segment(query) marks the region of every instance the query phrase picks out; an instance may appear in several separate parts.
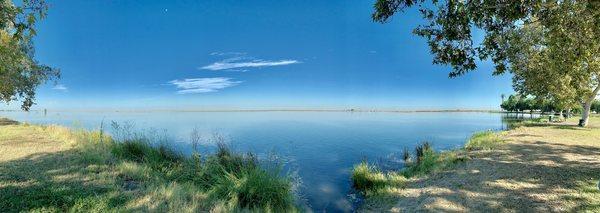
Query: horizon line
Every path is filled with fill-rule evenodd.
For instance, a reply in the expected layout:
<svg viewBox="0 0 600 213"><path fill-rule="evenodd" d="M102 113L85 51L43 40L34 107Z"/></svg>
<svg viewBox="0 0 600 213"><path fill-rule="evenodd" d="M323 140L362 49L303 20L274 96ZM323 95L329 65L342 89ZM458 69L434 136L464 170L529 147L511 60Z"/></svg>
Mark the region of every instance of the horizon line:
<svg viewBox="0 0 600 213"><path fill-rule="evenodd" d="M113 109L108 108L104 109L36 109L28 111L24 111L19 109L0 109L0 112L41 112L46 111L70 112L68 111L77 112L387 112L408 113L431 112L504 112L499 109L482 109L468 108L424 109L387 109L375 108L371 109L359 108L281 108L259 109L254 109L250 108L244 109L162 109L158 108L154 109L145 109L141 108L137 109Z"/></svg>

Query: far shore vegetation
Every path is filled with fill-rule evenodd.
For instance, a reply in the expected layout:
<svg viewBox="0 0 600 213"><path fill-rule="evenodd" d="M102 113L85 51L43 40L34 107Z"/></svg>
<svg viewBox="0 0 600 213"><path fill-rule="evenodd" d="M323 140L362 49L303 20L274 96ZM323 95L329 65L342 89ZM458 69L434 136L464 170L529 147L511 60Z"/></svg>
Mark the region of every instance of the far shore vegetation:
<svg viewBox="0 0 600 213"><path fill-rule="evenodd" d="M444 151L435 151L429 142L423 143L415 148L414 152L405 151L404 157L405 167L398 171L382 171L374 164L365 161L355 166L352 173L352 181L355 188L363 194L366 198L358 211L518 211L588 211L595 212L600 211L600 191L598 187L598 175L600 171L600 143L600 116L591 116L589 129L578 127L576 117L560 123L550 122L544 117L513 124L511 130L498 132L486 131L476 133L466 141L464 148Z"/></svg>
<svg viewBox="0 0 600 213"><path fill-rule="evenodd" d="M517 95L510 95L506 98L504 94L501 94L502 102L500 106L505 112L520 113L531 113L550 114L548 115L557 114L562 118L563 115L568 117L574 114L580 114L584 111L582 107L578 105L564 106L558 102L548 99L542 99L529 96ZM596 113L600 113L600 100L592 100L590 107L590 111Z"/></svg>
<svg viewBox="0 0 600 213"><path fill-rule="evenodd" d="M127 128L115 124L115 128L121 128L127 135L120 135L118 140L100 131L75 130L53 125L48 126L21 124L3 118L0 122L0 174L0 207L1 211L28 212L125 212L129 211L154 212L202 212L206 211L223 212L247 211L252 212L297 212L294 181L281 172L278 166L261 166L255 155L236 153L220 142L216 153L204 156L195 151L191 156L184 155L165 145L164 141L142 134L128 132ZM198 142L197 135L192 135L191 139L194 144Z"/></svg>

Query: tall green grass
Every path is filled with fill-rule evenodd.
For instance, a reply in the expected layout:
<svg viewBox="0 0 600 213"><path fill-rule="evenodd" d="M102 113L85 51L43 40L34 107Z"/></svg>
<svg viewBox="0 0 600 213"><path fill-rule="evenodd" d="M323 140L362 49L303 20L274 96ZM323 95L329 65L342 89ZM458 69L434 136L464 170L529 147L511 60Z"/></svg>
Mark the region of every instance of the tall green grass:
<svg viewBox="0 0 600 213"><path fill-rule="evenodd" d="M255 155L237 153L228 148L224 143L219 142L216 153L201 157L197 151L189 157L167 146L162 140L158 143L150 137L140 133L131 134L120 128L122 141L116 140L100 131L71 131L69 138L77 149L82 161L103 165L103 169L112 170L117 174L114 181L121 193L130 194L126 191L135 191L134 195L126 206L122 206L118 209L135 209L145 211L189 212L205 211L228 212L247 211L270 212L284 212L297 211L292 186L292 179L286 176L282 176L280 169L268 169L261 167ZM102 201L95 201L90 204L83 203L73 210L86 210L91 206L103 206Z"/></svg>
<svg viewBox="0 0 600 213"><path fill-rule="evenodd" d="M415 147L415 160L411 159L406 162L406 167L398 172L407 178L417 176L426 175L434 172L447 169L455 165L456 163L463 162L468 158L461 150L454 150L439 152L434 150L430 142L425 142Z"/></svg>
<svg viewBox="0 0 600 213"><path fill-rule="evenodd" d="M353 183L353 187L359 191L368 194L378 194L392 187L401 187L405 182L406 178L399 174L394 172L386 173L379 170L376 166L365 161L354 166L351 178Z"/></svg>

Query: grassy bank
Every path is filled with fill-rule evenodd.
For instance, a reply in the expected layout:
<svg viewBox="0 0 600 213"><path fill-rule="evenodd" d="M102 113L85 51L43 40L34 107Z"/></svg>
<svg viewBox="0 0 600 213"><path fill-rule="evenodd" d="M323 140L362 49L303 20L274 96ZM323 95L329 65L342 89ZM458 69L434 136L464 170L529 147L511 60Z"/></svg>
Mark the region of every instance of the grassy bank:
<svg viewBox="0 0 600 213"><path fill-rule="evenodd" d="M541 119L535 122L527 122L514 125L515 129L499 133L485 132L474 134L467 142L463 149L442 152L438 152L421 144L415 152L416 156L406 155L407 167L399 171L381 172L376 166L362 163L354 167L352 179L356 188L368 197L360 210L367 211L526 211L600 211L600 192L597 188L600 171L600 117L592 117L589 128L579 128L575 117L563 123L546 123Z"/></svg>
<svg viewBox="0 0 600 213"><path fill-rule="evenodd" d="M5 212L38 211L69 211L82 212L134 211L186 212L213 211L221 212L242 211L278 212L285 211L296 211L291 179L280 175L277 169L263 169L252 154L238 154L221 145L215 153L208 156L193 155L185 156L140 134L122 141L117 141L100 131L74 131L60 126L42 126L11 123L0 127L0 180L0 211Z"/></svg>

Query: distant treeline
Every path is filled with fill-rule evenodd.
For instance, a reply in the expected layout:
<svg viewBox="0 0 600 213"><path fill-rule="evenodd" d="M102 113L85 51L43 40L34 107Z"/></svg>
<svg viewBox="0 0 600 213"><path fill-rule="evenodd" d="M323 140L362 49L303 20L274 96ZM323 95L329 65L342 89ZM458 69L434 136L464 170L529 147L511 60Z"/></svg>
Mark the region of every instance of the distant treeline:
<svg viewBox="0 0 600 213"><path fill-rule="evenodd" d="M516 95L510 95L507 99L502 101L501 108L504 110L510 112L531 112L536 111L544 113L556 112L557 113L564 112L577 113L581 113L583 109L580 105L575 107L566 109L560 107L552 101L544 99L539 99L531 97ZM600 100L594 100L590 110L600 114Z"/></svg>

